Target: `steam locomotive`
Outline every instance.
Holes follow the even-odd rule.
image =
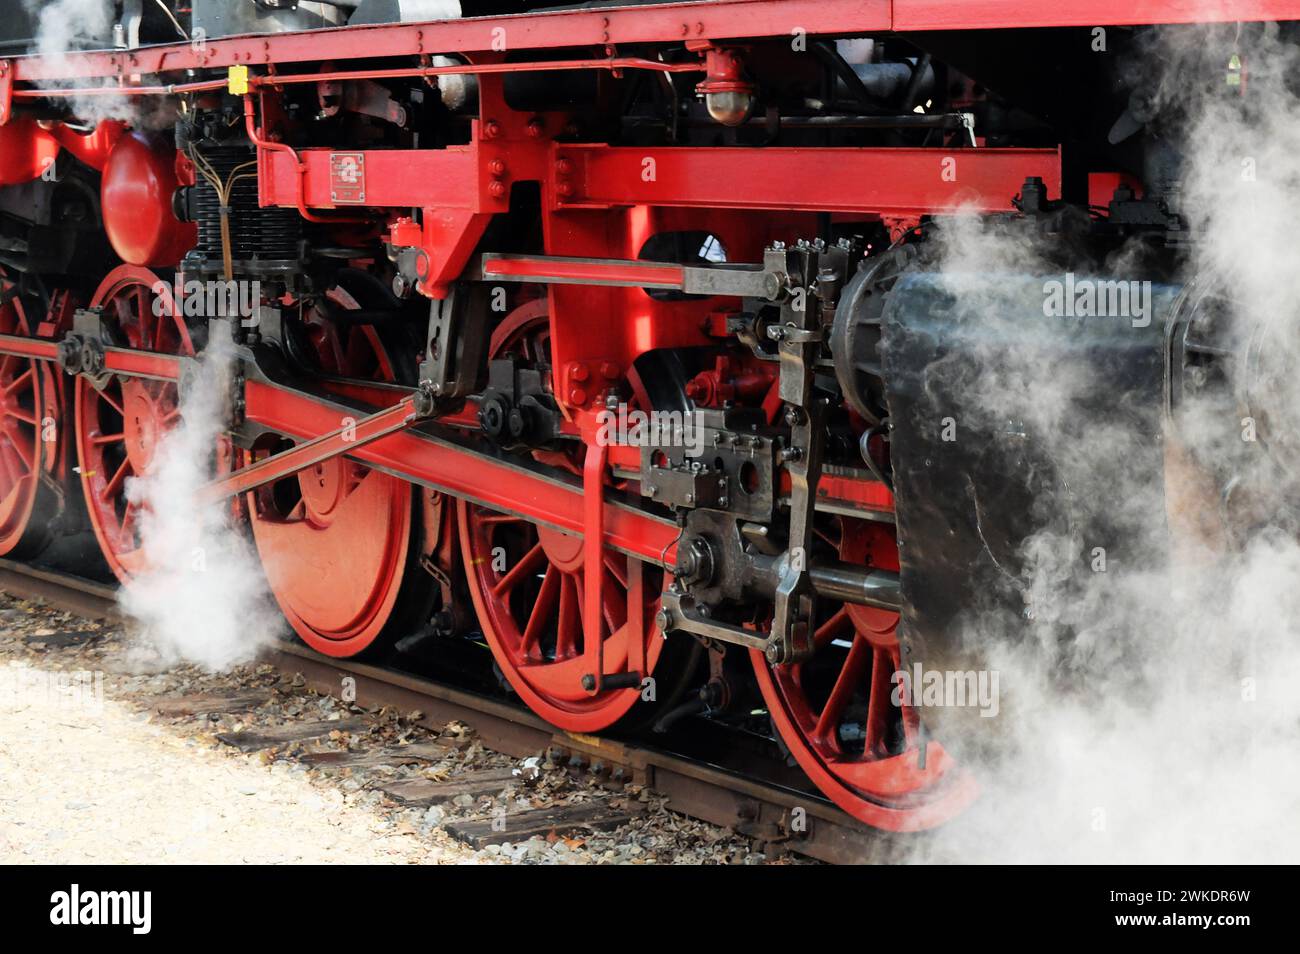
[[[1229,336],[1230,284],[1193,266],[1199,233],[1183,202],[1195,129],[1177,94],[1193,87],[1227,110],[1250,110],[1256,45],[1290,47],[1300,4],[1224,4],[1193,16],[1185,4],[752,0],[547,6],[383,0],[127,0],[123,3],[23,5],[5,19],[0,77],[0,555],[133,579],[151,568],[140,499],[128,491],[186,409],[200,357],[222,351],[233,368],[204,496],[250,538],[283,617],[305,643],[335,658],[417,652],[475,672],[561,729],[577,732],[721,732],[735,752],[775,746],[825,795],[866,825],[901,832],[953,818],[976,794],[961,758],[986,727],[957,708],[927,707],[899,673],[978,671],[971,607],[1015,633],[1035,621],[1030,541],[1049,528],[1070,546],[1051,583],[1055,594],[1094,584],[1095,547],[1105,547],[1117,578],[1179,513],[1210,514],[1208,535],[1228,547],[1293,457],[1271,384],[1287,376],[1268,335]],[[1119,424],[1131,439],[1096,471],[1145,475],[1169,507],[1125,507],[1080,479],[1062,445]],[[1191,405],[1252,414],[1263,438],[1224,456],[1179,437],[1178,416]],[[1066,427],[1044,423],[1041,391],[1009,385],[981,401],[981,382],[1014,380],[1026,367],[1088,382]],[[1084,282],[1134,321],[1044,320],[1049,284],[1075,307]],[[953,282],[958,260],[989,245],[1028,255]],[[1188,55],[1161,57],[1170,35]]]

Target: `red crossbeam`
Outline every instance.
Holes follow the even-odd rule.
[[[981,212],[1011,211],[1011,201],[1029,176],[1042,178],[1050,196],[1060,195],[1061,163],[1056,149],[994,148],[702,148],[682,147],[643,148],[596,145],[535,146],[512,142],[505,171],[516,182],[550,171],[558,208],[644,206],[821,211],[893,215],[914,215],[965,209]],[[491,194],[491,160],[482,152],[490,143],[434,150],[364,150],[365,204],[369,207],[462,209],[471,212],[495,212],[508,207],[508,193]],[[302,182],[302,200],[309,209],[337,207],[331,179],[331,150],[310,149],[293,156],[286,151],[260,152],[263,204],[296,207]]]
[[[903,215],[942,212],[961,208],[978,212],[1011,211],[1011,201],[1030,175],[1042,178],[1050,195],[1060,195],[1061,163],[1056,149],[994,148],[705,148],[683,147],[650,149],[587,145],[559,147],[554,168],[559,206],[645,206],[822,211]]]

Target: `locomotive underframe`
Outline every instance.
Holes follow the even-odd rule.
[[[1300,19],[1300,3],[1263,0],[1209,15],[1195,4],[1091,2],[1060,10],[1018,0],[957,4],[925,0],[720,0],[711,2],[548,12],[431,23],[353,27],[60,57],[0,59],[0,126],[35,104],[104,96],[143,98],[209,94],[242,99],[242,126],[255,155],[259,207],[296,210],[305,221],[330,226],[373,215],[405,281],[431,302],[427,350],[417,386],[338,377],[328,387],[293,372],[276,353],[274,319],[251,341],[231,321],[213,320],[207,333],[236,343],[228,432],[237,447],[249,451],[268,434],[298,442],[224,474],[207,489],[212,497],[239,495],[342,456],[413,484],[581,538],[587,566],[601,565],[606,550],[628,555],[628,592],[639,602],[645,565],[667,571],[656,627],[758,652],[775,667],[813,657],[812,596],[891,612],[901,605],[898,574],[841,559],[809,558],[818,514],[892,521],[893,495],[880,479],[823,467],[824,406],[814,393],[824,322],[852,274],[850,250],[814,242],[784,245],[769,233],[815,235],[818,217],[868,217],[901,238],[927,217],[962,210],[988,214],[1033,213],[1034,201],[1079,191],[1080,174],[1062,149],[1017,147],[633,146],[574,141],[563,110],[513,110],[504,83],[511,74],[594,71],[692,74],[709,95],[744,92],[730,57],[758,40],[804,34],[825,37],[1154,23]],[[779,309],[759,358],[776,364],[771,397],[787,425],[777,437],[715,417],[710,424],[715,446],[750,439],[749,458],[762,461],[764,493],[752,515],[753,539],[730,541],[710,513],[731,513],[725,482],[662,465],[636,445],[598,440],[602,413],[640,357],[653,351],[717,343],[711,331],[753,304]],[[470,434],[496,389],[480,393],[441,340],[482,356],[485,330],[467,326],[464,303],[478,288],[516,282],[545,287],[557,416],[551,433],[582,449],[577,471],[558,469],[487,445]],[[436,79],[474,77],[477,98],[466,142],[439,148],[291,147],[277,126],[286,89],[315,86],[323,99],[375,81]],[[43,321],[31,337],[0,333],[0,353],[47,363],[96,384],[114,378],[174,382],[184,394],[193,357],[126,348],[102,328],[92,309]],[[678,265],[634,259],[637,249],[616,246],[606,223],[633,210],[678,230],[703,229],[734,237],[726,265]],[[481,241],[521,184],[539,190],[544,254],[482,252]],[[651,630],[632,612],[633,649],[611,672],[602,638],[586,641],[580,689],[590,696],[641,685]],[[731,599],[759,591],[773,603],[769,631],[712,618],[705,592]],[[609,320],[641,288],[712,297],[709,309],[653,302],[625,320]],[[582,582],[581,613],[588,632],[601,632],[608,577],[596,571]],[[944,812],[932,814],[870,817],[885,826],[924,827]],[[654,59],[643,50],[685,43],[686,59]],[[641,495],[610,486],[610,472],[641,479]],[[781,545],[764,546],[762,526],[782,522]],[[383,118],[391,106],[376,99],[358,111]],[[493,44],[508,35],[509,54]],[[330,65],[295,73],[303,63]],[[917,770],[926,769],[923,739]]]

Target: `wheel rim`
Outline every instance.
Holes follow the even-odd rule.
[[[26,360],[13,355],[0,356],[0,555],[7,555],[19,547],[30,529],[39,489],[41,471],[54,456],[43,447],[45,419],[51,416],[53,402],[49,384],[34,360]],[[14,284],[6,278],[0,276],[0,293],[5,299],[0,309],[0,333],[25,336],[30,334],[26,316]]]
[[[585,573],[582,538],[460,500],[457,505],[460,535],[469,588],[483,633],[504,676],[529,707],[552,724],[571,731],[592,732],[607,728],[628,713],[641,697],[639,688],[606,690],[592,696],[582,688],[582,676],[591,671],[582,656],[586,645],[581,606]],[[606,550],[604,554],[604,671],[626,671],[632,646],[629,619],[628,557]],[[490,346],[494,358],[509,351],[530,360],[549,361],[549,323],[545,298],[519,306],[497,327]],[[643,583],[643,633],[653,634],[662,572],[646,568]],[[653,673],[665,640],[646,637],[645,673]],[[535,458],[573,470],[581,467],[565,453],[540,451]]]
[[[140,516],[146,504],[127,500],[127,479],[143,477],[150,470],[159,443],[181,418],[176,384],[111,376],[100,390],[83,377],[76,379],[74,412],[77,450],[82,485],[93,530],[107,563],[120,580],[127,582],[146,569],[145,556],[139,536]],[[128,348],[189,356],[195,353],[189,331],[166,286],[150,270],[124,265],[110,273],[93,296],[91,306],[101,308],[104,321]]]
[[[342,457],[335,457],[293,476],[258,489],[249,495],[249,512],[255,542],[271,590],[287,620],[302,639],[315,650],[334,657],[353,656],[374,646],[393,616],[404,582],[413,529],[413,485]],[[389,382],[396,380],[395,367],[372,326],[338,327],[311,315],[305,329],[315,358],[324,373]],[[336,289],[328,297],[339,307],[351,310],[360,307],[343,289]],[[277,450],[293,445],[285,440]]]
[[[976,795],[973,781],[936,741],[925,742],[925,767],[920,767],[922,737],[918,715],[910,706],[893,703],[893,675],[900,667],[897,612],[848,604],[824,610],[815,633],[817,652],[808,663],[771,667],[760,651],[750,651],[757,679],[777,733],[814,784],[846,812],[875,827],[897,832],[931,828],[957,815]],[[844,561],[898,571],[891,527],[858,521],[841,521],[838,538],[831,541]]]

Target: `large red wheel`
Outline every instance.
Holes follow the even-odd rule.
[[[935,827],[959,813],[976,795],[972,778],[958,768],[939,742],[925,742],[924,768],[921,764],[921,732],[917,713],[908,704],[895,705],[893,675],[900,667],[897,612],[846,604],[823,608],[815,634],[816,652],[808,662],[771,667],[759,651],[750,652],[757,679],[775,729],[787,748],[815,785],[845,811],[872,827],[895,831],[912,831]],[[843,519],[829,540],[844,561],[898,571],[897,554],[891,526]]]
[[[583,676],[590,672],[583,656],[587,643],[581,611],[585,572],[582,537],[535,525],[521,518],[494,512],[463,500],[458,502],[459,528],[467,579],[482,631],[505,678],[531,709],[552,724],[569,731],[592,732],[606,728],[628,715],[641,698],[640,688],[611,689],[592,695],[583,688]],[[608,550],[604,553],[604,664],[606,673],[625,671],[638,648],[632,644],[631,612],[641,613],[645,655],[644,672],[653,674],[666,645],[654,625],[663,571],[645,570],[640,607],[629,606],[628,557]],[[509,352],[549,365],[549,322],[544,298],[518,307],[494,332],[491,348],[493,356]],[[538,458],[577,471],[578,463],[559,453],[540,453]]]
[[[5,354],[0,359],[0,555],[26,555],[40,548],[48,537],[45,524],[49,514],[40,515],[38,503],[50,496],[43,492],[42,475],[52,470],[56,458],[57,424],[57,400],[52,379],[36,361]],[[16,285],[0,272],[0,334],[29,336],[31,330]]]
[[[434,592],[433,581],[412,565],[418,558],[422,533],[414,514],[418,494],[411,484],[340,456],[250,493],[248,509],[254,538],[271,591],[288,621],[302,640],[319,652],[334,657],[351,657],[386,644],[402,625],[418,623],[414,605]],[[326,374],[391,382],[398,380],[396,363],[373,326],[335,324],[314,310],[305,315],[304,328],[310,352],[307,358]],[[359,308],[357,301],[338,287],[328,295],[334,306],[345,311]],[[286,440],[271,450],[281,450],[293,444]]]
[[[149,473],[159,443],[180,418],[177,387],[172,383],[112,376],[99,389],[83,376],[76,380],[74,416],[77,456],[90,522],[106,561],[120,581],[127,582],[146,568],[145,557],[139,534],[139,519],[144,503],[128,499],[127,481]],[[101,309],[103,322],[125,346],[144,351],[189,355],[195,354],[190,333],[166,286],[151,270],[123,265],[107,275],[90,302]]]

